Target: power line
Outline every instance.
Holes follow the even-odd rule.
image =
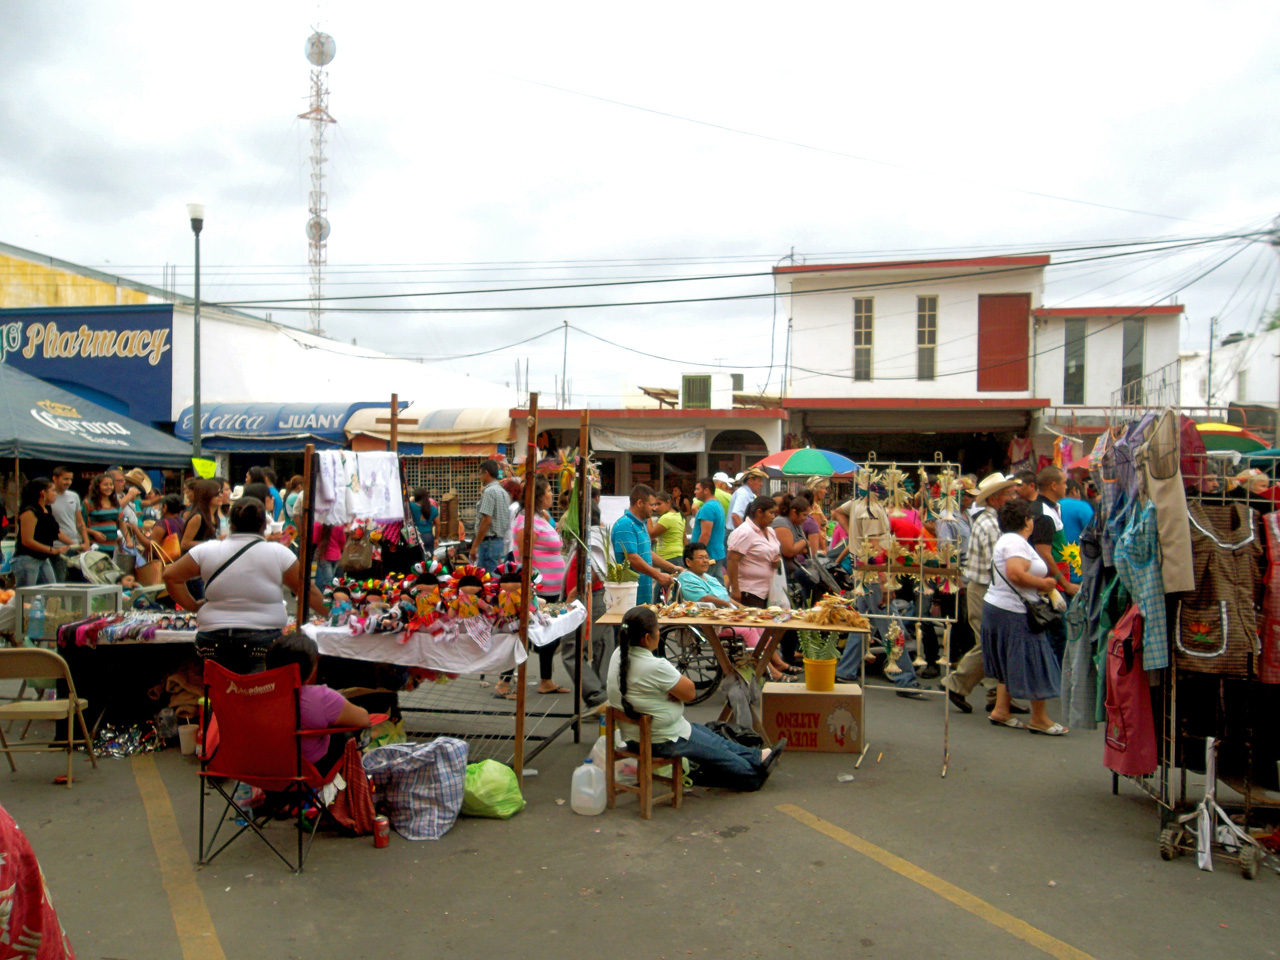
[[[629,103],[510,74],[497,73],[509,79],[604,103],[735,134],[874,165],[930,175],[947,177],[956,181],[976,184],[987,188],[1097,208],[1190,223],[1206,223],[1196,219],[1142,210],[986,182],[926,169],[799,142]]]
[[[334,313],[390,313],[407,314],[430,313],[507,313],[677,305],[685,304],[755,300],[775,296],[773,291],[762,293],[727,294],[716,296],[637,301],[622,301],[563,304],[454,307],[348,307],[340,309]],[[980,276],[990,277],[1008,273],[1024,272],[1030,268],[1026,266],[1014,266],[926,279],[880,280],[868,283],[817,288],[786,293],[788,297],[804,296],[869,289],[883,289],[906,285],[920,286]],[[1147,250],[1128,250],[1063,261],[1048,266],[1060,267],[1169,250],[1185,250],[1209,244],[1242,239],[1253,240],[1263,234],[1252,233],[1183,241]],[[247,301],[209,302],[216,307],[271,306],[272,310],[306,312],[311,308],[304,306],[275,305],[274,301]],[[895,268],[904,269],[913,265],[912,261],[894,261]],[[483,292],[517,292],[514,288],[507,291],[464,291],[471,295]],[[400,296],[443,295],[441,291]],[[919,266],[927,266],[935,261],[918,261]],[[528,288],[532,291],[546,288]]]

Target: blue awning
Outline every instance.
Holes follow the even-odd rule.
[[[339,403],[220,403],[201,409],[202,445],[212,451],[227,452],[284,452],[301,451],[308,442],[320,449],[343,448],[346,444],[345,425],[353,412],[370,407],[387,407],[386,401],[371,401],[351,404]],[[174,427],[176,437],[187,440],[192,437],[192,407],[186,407]]]

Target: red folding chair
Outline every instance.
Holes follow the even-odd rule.
[[[351,732],[351,728],[301,730],[299,669],[295,663],[254,675],[236,675],[212,661],[204,661],[205,702],[212,708],[204,712],[202,742],[210,747],[202,752],[199,838],[201,866],[205,866],[249,828],[296,873],[301,871],[325,809],[318,792],[333,778],[341,764],[324,777],[302,754],[302,737]],[[297,860],[293,863],[263,832],[273,810],[256,816],[235,806],[234,792],[227,789],[232,780],[282,796],[287,808],[296,804]],[[227,802],[207,847],[205,843],[205,798],[211,785]],[[237,832],[214,850],[220,830],[229,819],[243,821]],[[318,812],[309,828],[305,824],[306,807],[314,806]],[[210,732],[211,714],[216,715],[216,739]]]

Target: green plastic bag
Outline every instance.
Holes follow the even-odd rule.
[[[515,773],[511,768],[495,760],[490,759],[473,764],[469,764],[466,769],[464,795],[461,813],[465,816],[508,819],[523,809],[525,805]]]

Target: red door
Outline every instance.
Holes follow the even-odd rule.
[[[1029,328],[1030,294],[1008,294],[1004,295],[980,295],[979,300],[978,356],[977,391],[1024,391],[1028,389],[1029,375]]]

